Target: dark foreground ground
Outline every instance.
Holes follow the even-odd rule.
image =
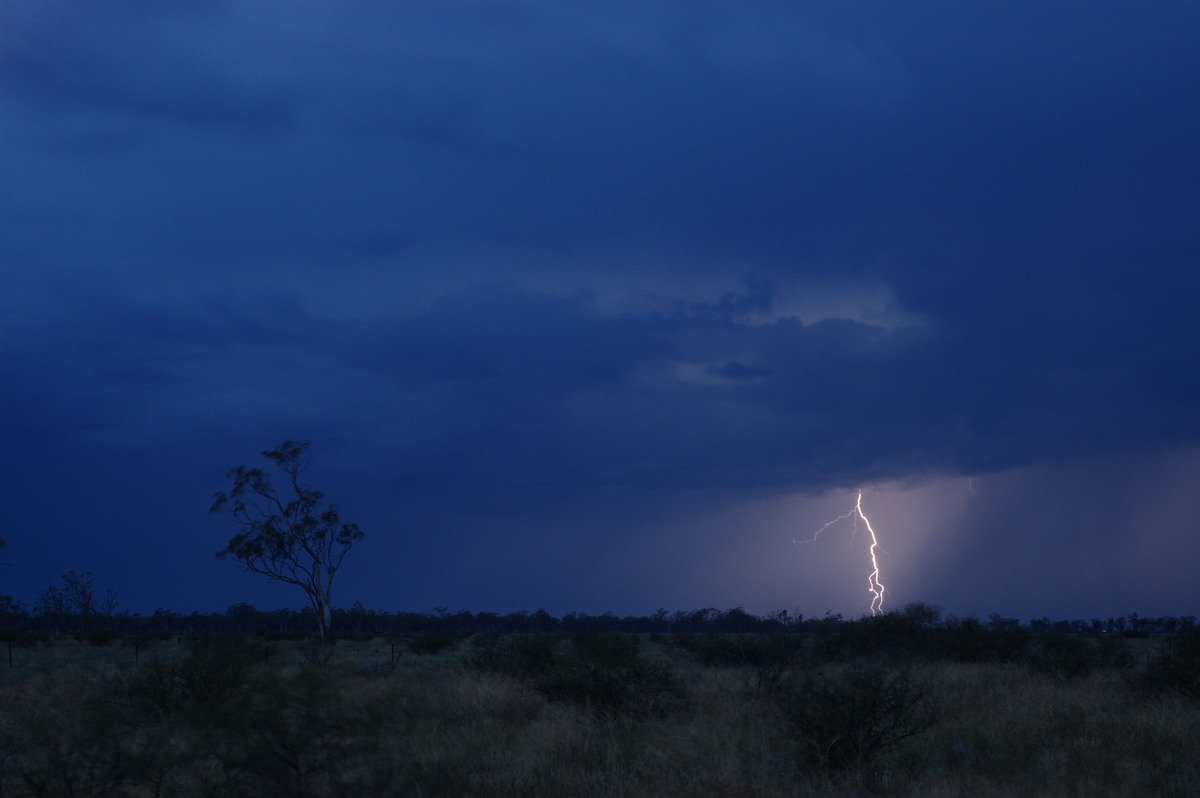
[[[0,650],[0,719],[0,796],[960,796],[1200,796],[1200,639],[1195,632],[1141,638],[972,631],[959,635],[865,626],[817,634],[671,635],[424,634],[403,638],[345,639],[329,650],[294,641],[227,635],[108,641],[103,645],[50,638]]]

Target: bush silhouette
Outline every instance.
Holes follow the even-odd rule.
[[[81,642],[85,642],[93,646],[100,647],[105,646],[112,642],[118,637],[118,633],[111,629],[103,627],[97,627],[77,634],[75,638]]]
[[[263,659],[263,649],[239,638],[229,637],[195,637],[185,641],[187,655],[183,660],[156,659],[141,665],[129,676],[124,685],[124,692],[135,707],[149,713],[165,717],[187,709],[209,711],[226,703],[244,693],[253,668]]]
[[[617,634],[586,634],[572,641],[571,656],[560,657],[539,671],[532,681],[532,688],[549,700],[569,702],[586,708],[597,715],[639,715],[662,714],[677,704],[684,697],[682,688],[668,662],[640,657],[640,643],[636,636]]]
[[[440,631],[429,631],[409,637],[407,641],[408,649],[413,653],[419,655],[435,655],[447,649],[452,648],[460,643],[466,635],[458,632]]]
[[[689,652],[699,664],[710,666],[725,666],[730,667],[743,664],[743,646],[731,636],[712,633],[700,634],[680,633],[672,636],[671,641],[673,645]]]
[[[995,628],[987,628],[977,617],[949,618],[938,634],[941,652],[952,659],[963,662],[1013,662],[1022,660],[1029,654],[1029,634],[1027,630],[1018,626]]]
[[[871,666],[856,665],[844,669],[825,671],[809,671],[782,686],[776,696],[777,704],[795,736],[803,762],[833,770],[866,765],[885,749],[929,729],[939,718],[928,687],[915,682],[906,672]]]
[[[792,669],[799,664],[803,657],[803,640],[798,634],[771,633],[764,635],[756,635],[742,641],[742,662],[753,669],[755,684],[761,690],[769,691],[777,687]]]
[[[1030,661],[1035,670],[1066,679],[1072,679],[1090,672],[1102,664],[1099,648],[1093,645],[1091,641],[1078,635],[1047,633],[1042,636],[1031,654]]]

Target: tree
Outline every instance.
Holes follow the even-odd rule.
[[[322,643],[329,643],[332,618],[331,590],[335,574],[349,551],[364,534],[356,524],[342,523],[336,505],[323,506],[324,494],[302,483],[299,477],[307,466],[306,451],[310,443],[289,441],[261,453],[287,477],[287,486],[281,494],[263,469],[239,466],[226,473],[233,483],[230,492],[216,493],[210,512],[230,512],[241,529],[216,556],[220,558],[231,556],[240,561],[247,570],[267,576],[269,580],[295,585],[304,591],[316,616],[319,637]]]
[[[60,633],[61,627],[69,612],[69,605],[65,591],[51,584],[39,595],[34,607],[34,615],[45,620],[48,624],[54,628],[56,634]]]
[[[112,616],[119,604],[117,594],[113,589],[108,589],[103,599],[98,598],[94,575],[89,571],[81,574],[72,570],[61,576],[65,585],[64,595],[71,610],[80,616],[85,627],[90,627],[97,615],[107,618]]]
[[[18,621],[26,616],[26,609],[23,604],[15,600],[12,596],[4,595],[0,595],[0,629],[12,626],[14,622]]]
[[[89,571],[81,573],[72,570],[62,575],[63,587],[51,584],[40,594],[34,607],[33,613],[55,627],[56,634],[66,620],[75,619],[77,628],[91,629],[99,618],[110,619],[119,605],[118,594],[112,589],[107,590],[103,598],[98,595],[94,575]]]

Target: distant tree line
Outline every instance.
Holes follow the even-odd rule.
[[[878,616],[850,620],[836,614],[808,618],[785,610],[758,616],[739,607],[723,610],[711,608],[671,612],[663,608],[647,616],[569,612],[558,618],[544,609],[506,613],[455,611],[441,606],[426,612],[372,610],[357,601],[350,608],[331,608],[332,622],[341,638],[418,634],[425,632],[527,634],[629,633],[638,634],[746,634],[798,633],[847,640],[855,637],[903,640],[938,632],[958,634],[1080,634],[1141,636],[1187,631],[1197,627],[1196,616],[1143,617],[1135,613],[1126,616],[1069,620],[1032,619],[1026,622],[994,613],[985,619],[944,615],[934,606],[918,603]],[[319,624],[312,608],[263,610],[248,603],[236,603],[223,612],[178,612],[161,608],[150,614],[117,611],[116,592],[98,590],[91,572],[64,574],[62,584],[49,586],[31,607],[0,595],[0,629],[58,634],[81,634],[101,628],[123,636],[147,633],[193,634],[222,633],[300,638],[310,636]]]

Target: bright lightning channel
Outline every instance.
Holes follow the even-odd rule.
[[[828,522],[816,532],[812,538],[802,541],[792,541],[797,544],[808,543],[815,543],[822,533],[831,526],[840,521],[855,517],[852,533],[852,540],[857,531],[857,518],[861,518],[870,537],[869,555],[872,569],[868,576],[868,590],[872,596],[870,607],[872,616],[882,614],[885,591],[885,587],[880,580],[880,570],[878,560],[879,543],[875,532],[862,508],[862,491],[859,489],[855,506],[848,512]]]

